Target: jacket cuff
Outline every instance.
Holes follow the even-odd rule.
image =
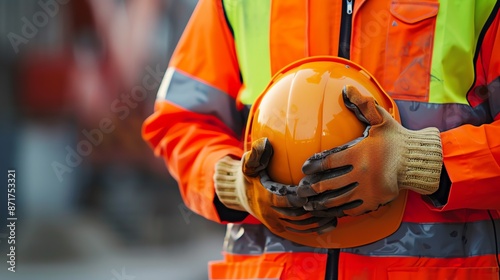
[[[221,202],[217,195],[214,195],[214,205],[217,212],[222,223],[237,223],[241,222],[246,219],[249,214],[248,212],[235,210],[227,207]]]
[[[441,173],[439,186],[438,190],[434,193],[423,197],[429,203],[436,208],[441,208],[447,204],[451,188],[451,181],[444,165],[444,163],[442,169]]]

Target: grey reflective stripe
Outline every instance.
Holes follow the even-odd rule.
[[[488,91],[488,95],[491,111],[491,116],[496,117],[499,113],[500,115],[500,77],[498,77],[490,83],[487,87]]]
[[[500,240],[500,219],[495,220],[497,237],[494,236],[493,222],[489,220],[463,223],[412,223],[404,222],[395,233],[386,238],[367,245],[353,248],[341,249],[343,252],[369,256],[388,257],[418,257],[441,258],[459,258],[489,255],[494,255],[500,248],[500,244],[495,244],[496,240]],[[313,248],[299,245],[274,235],[262,225],[228,224],[224,244],[224,251],[232,254],[251,255],[259,255],[264,253],[283,252],[308,252],[320,254],[326,254],[328,249]]]
[[[160,87],[160,91],[167,91],[157,93],[157,100],[163,98],[181,107],[193,112],[215,116],[226,124],[239,137],[243,129],[243,116],[237,109],[235,99],[229,95],[209,85],[189,77],[180,72],[170,68],[167,72],[164,79],[169,79],[162,82],[162,86]]]
[[[492,220],[483,220],[483,221],[460,223],[431,223],[421,224],[404,222],[396,232],[388,237],[379,241],[363,246],[342,250],[346,252],[360,255],[375,256],[386,256],[444,258],[460,258],[476,256],[492,255],[496,254],[495,240],[500,240],[500,232],[497,227],[495,238],[493,224]]]
[[[259,255],[265,253],[294,252],[308,252],[320,254],[326,254],[328,249],[314,248],[300,245],[275,235],[262,225],[258,224],[228,224],[223,249],[227,252],[232,254],[249,255]]]
[[[435,104],[412,101],[406,101],[396,100],[400,114],[402,124],[407,128],[415,130],[427,127],[436,127],[441,131],[445,131],[456,127],[465,124],[479,125],[492,122],[492,117],[490,111],[489,102],[484,102],[474,108],[468,105],[455,103],[441,104]]]

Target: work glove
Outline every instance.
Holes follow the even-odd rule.
[[[346,144],[314,155],[305,162],[302,169],[305,176],[299,184],[297,192],[300,197],[309,198],[303,208],[311,212],[313,216],[322,217],[328,217],[357,216],[375,210],[395,199],[398,195],[400,189],[408,189],[426,195],[434,193],[439,187],[440,174],[442,167],[442,151],[440,134],[437,128],[427,128],[415,131],[406,129],[400,124],[382,107],[377,104],[373,97],[364,96],[353,86],[346,86],[343,90],[343,99],[346,107],[353,111],[358,119],[367,125],[362,136]]]
[[[215,190],[220,201],[227,207],[235,210],[246,211],[255,217],[272,231],[277,232],[289,231],[300,232],[320,232],[336,227],[336,217],[314,217],[302,208],[307,199],[298,197],[296,193],[297,187],[272,181],[266,170],[273,153],[273,149],[267,138],[262,138],[253,142],[251,150],[245,153],[240,161],[228,156],[224,157],[216,163],[214,176]]]

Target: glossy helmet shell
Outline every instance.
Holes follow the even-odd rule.
[[[267,137],[272,145],[274,153],[268,167],[268,173],[272,180],[280,183],[297,185],[304,176],[301,169],[305,161],[314,154],[346,143],[362,135],[365,127],[344,104],[341,90],[347,85],[353,85],[364,95],[371,96],[397,120],[400,121],[397,107],[395,103],[370,73],[357,64],[341,58],[328,56],[317,56],[299,60],[287,66],[274,75],[267,87],[259,96],[251,108],[246,130],[245,143],[246,150],[250,149],[252,140]],[[319,235],[315,233],[305,234],[292,232],[279,228],[270,228],[275,234],[301,244],[314,247],[341,248],[358,246],[378,240],[392,233],[399,227],[406,202],[407,192],[403,190],[397,199],[376,211],[357,217],[344,217],[339,219],[337,227],[333,230]]]

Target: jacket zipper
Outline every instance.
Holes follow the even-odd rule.
[[[345,0],[343,3],[343,10],[341,20],[341,27],[340,32],[339,45],[338,56],[343,58],[350,59],[350,44],[351,40],[352,22],[352,16],[353,12],[354,0]]]
[[[343,58],[350,59],[350,47],[352,27],[352,16],[353,12],[354,0],[346,0],[343,2],[340,33],[339,44],[338,56]],[[340,249],[328,249],[327,256],[327,262],[326,267],[325,280],[338,280],[338,268]]]
[[[325,280],[338,280],[338,266],[340,249],[328,249],[327,256],[327,263],[326,267]]]
[[[350,47],[352,27],[352,19],[354,0],[345,0],[343,3],[340,34],[338,56],[343,58],[350,59]],[[338,265],[339,259],[340,249],[329,249],[327,255],[327,263],[326,267],[325,280],[338,280]]]

